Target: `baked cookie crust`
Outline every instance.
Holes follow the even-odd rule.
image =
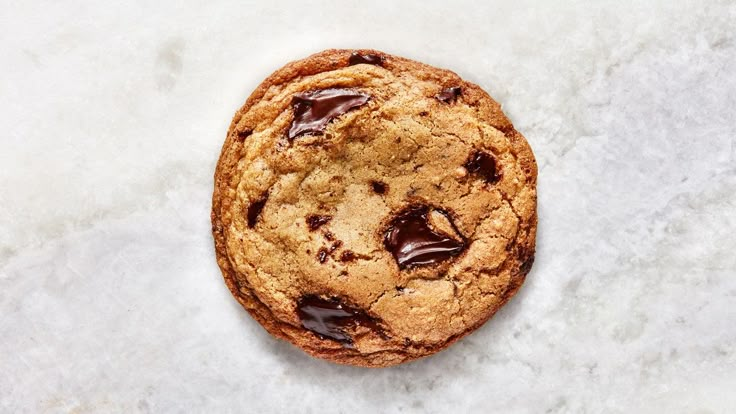
[[[216,169],[211,218],[218,265],[231,292],[244,308],[272,335],[288,341],[312,355],[338,363],[370,367],[391,366],[436,353],[478,328],[518,291],[535,258],[537,164],[528,143],[504,115],[499,104],[478,86],[463,80],[455,73],[374,50],[327,50],[283,66],[260,84],[232,120]]]

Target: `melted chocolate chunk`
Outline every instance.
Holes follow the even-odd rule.
[[[306,222],[310,231],[314,231],[323,225],[329,222],[332,218],[332,216],[326,215],[310,215],[306,217]]]
[[[500,173],[497,169],[495,158],[491,155],[485,152],[480,151],[476,151],[470,155],[464,166],[470,173],[479,175],[488,183],[497,183],[501,177]]]
[[[375,320],[370,317],[363,311],[346,305],[335,299],[323,299],[316,296],[310,295],[301,298],[297,304],[297,313],[303,327],[323,339],[331,339],[347,345],[353,344],[352,338],[346,331],[358,326],[365,326],[380,332],[381,331]]]
[[[461,95],[462,91],[461,87],[450,87],[442,90],[439,94],[435,95],[436,99],[448,104],[455,102],[457,98]]]
[[[369,64],[373,65],[382,66],[383,61],[383,57],[379,55],[371,54],[364,54],[357,52],[353,52],[349,59],[349,64],[350,66],[358,64]]]
[[[387,190],[388,186],[386,183],[379,181],[371,181],[371,185],[374,192],[378,194],[385,194]]]
[[[294,118],[288,133],[288,138],[293,139],[301,135],[312,133],[322,133],[330,121],[339,116],[368,102],[370,96],[353,90],[332,88],[297,94],[293,97]]]
[[[346,251],[343,251],[339,259],[343,262],[349,262],[355,260],[355,253],[349,250],[344,250]]]
[[[326,247],[321,247],[318,252],[317,257],[320,263],[325,263],[328,257],[329,253],[329,252]]]
[[[256,224],[262,210],[263,209],[268,198],[268,193],[266,192],[261,195],[260,198],[252,202],[249,206],[247,212],[247,223],[250,228],[253,228]]]
[[[464,241],[455,240],[447,235],[434,231],[429,224],[430,207],[423,205],[415,205],[407,208],[392,220],[384,236],[384,243],[386,247],[393,255],[401,269],[437,263],[459,255],[465,247]],[[446,213],[436,210],[446,216],[450,220]]]

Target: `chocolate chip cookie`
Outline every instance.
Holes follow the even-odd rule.
[[[217,166],[211,218],[218,264],[233,295],[267,331],[315,356],[340,363],[376,367],[394,365],[438,352],[484,324],[519,289],[533,262],[536,226],[536,164],[529,145],[487,93],[451,72],[373,50],[329,50],[289,64],[276,71],[257,88],[232,120]]]

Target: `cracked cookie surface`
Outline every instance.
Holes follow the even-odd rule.
[[[389,366],[433,354],[482,325],[519,289],[533,262],[536,227],[536,165],[529,144],[504,115],[499,105],[477,86],[451,72],[373,50],[329,50],[289,64],[275,72],[256,89],[232,121],[215,173],[212,221],[218,264],[232,293],[251,315],[273,335],[291,342],[312,355],[340,363],[365,366]]]

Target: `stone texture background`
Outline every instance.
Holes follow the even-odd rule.
[[[0,335],[0,412],[168,412],[443,413],[447,412],[590,413],[664,412],[702,414],[736,411],[736,132],[736,4],[732,1],[527,1],[305,2],[179,1],[113,3],[72,0],[9,2],[0,10],[0,129]],[[520,294],[481,330],[436,356],[392,369],[370,370],[338,366],[311,359],[289,345],[270,338],[229,295],[215,263],[209,221],[212,173],[231,116],[262,78],[287,61],[330,47],[371,47],[451,69],[489,91],[531,143],[540,164],[538,260]]]

